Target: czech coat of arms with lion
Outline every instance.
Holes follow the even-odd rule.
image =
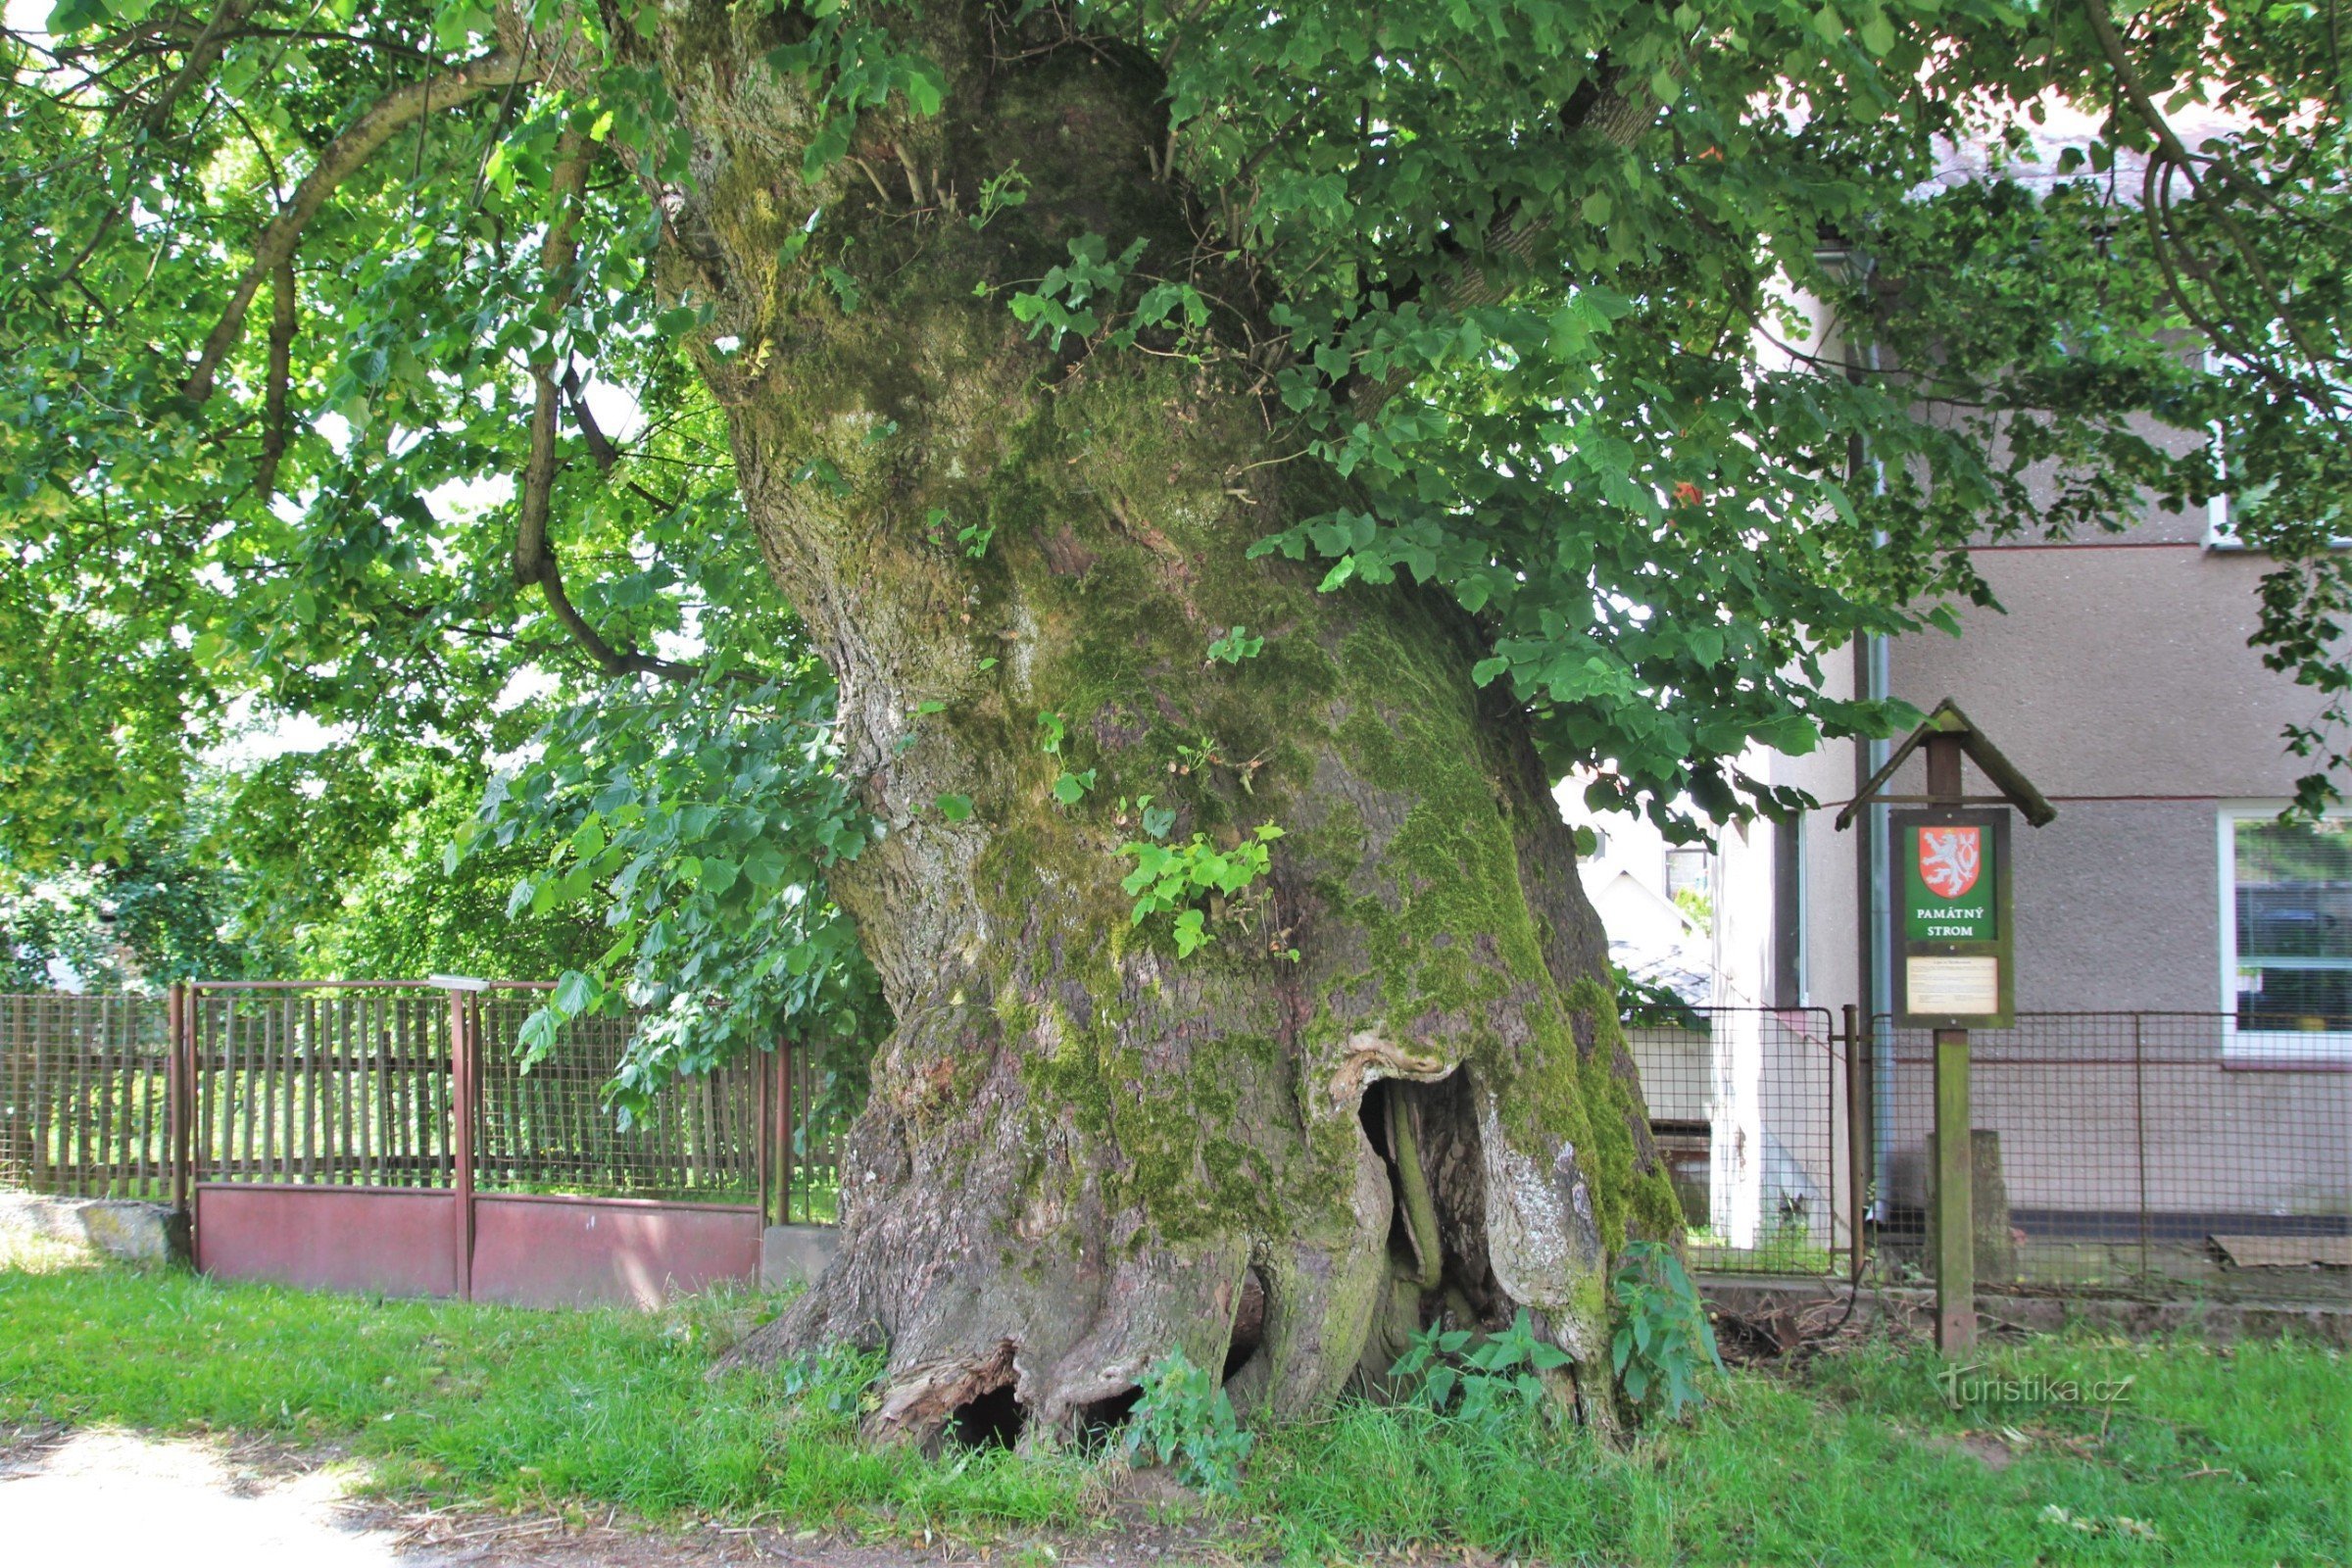
[[[1957,899],[1968,893],[1976,884],[1981,866],[1982,829],[1977,826],[1922,827],[1919,832],[1919,862],[1922,879],[1928,889],[1940,899]]]

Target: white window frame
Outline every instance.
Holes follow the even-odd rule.
[[[2207,503],[2207,522],[2202,545],[2209,552],[2229,554],[2246,553],[2252,548],[2235,533],[2232,515],[2235,493],[2217,489]],[[2211,443],[2218,478],[2227,478],[2221,447],[2221,435],[2218,427],[2212,434]],[[2331,536],[2328,545],[2334,550],[2352,549],[2352,537]]]
[[[2218,487],[2207,503],[2207,522],[2203,543],[2207,552],[2241,553],[2251,548],[2235,534],[2232,517],[2234,493]],[[2228,472],[2222,427],[2217,423],[2210,427],[2208,447],[2217,480],[2227,482]],[[2222,367],[2222,357],[2209,345],[2201,355],[2202,368],[2208,373],[2218,373]],[[2329,547],[2336,550],[2352,550],[2352,537],[2334,536],[2329,539]]]
[[[2232,493],[2217,489],[2207,504],[2208,515],[2203,544],[2206,551],[2233,553],[2246,551],[2247,547],[2235,534],[2230,517]],[[2217,428],[2212,438],[2212,446],[2217,471],[2222,468],[2224,461],[2220,448],[2220,433]],[[2218,473],[2218,477],[2226,477],[2226,473]]]
[[[2275,817],[2289,804],[2285,800],[2225,802],[2217,812],[2220,975],[2221,1009],[2224,1016],[2224,1058],[2226,1064],[2303,1063],[2352,1061],[2352,1029],[2318,1031],[2240,1030],[2238,1026],[2235,834],[2237,822]],[[2339,821],[2352,819],[2352,812],[2329,812],[2328,818]]]

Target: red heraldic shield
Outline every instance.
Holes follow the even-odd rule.
[[[1923,826],[1918,833],[1919,867],[1923,882],[1936,897],[1948,900],[1962,897],[1976,885],[1982,862],[1982,828],[1971,826]]]

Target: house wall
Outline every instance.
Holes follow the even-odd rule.
[[[2089,1020],[2026,1020],[2018,1031],[1984,1036],[1972,1070],[1973,1125],[1999,1133],[2011,1208],[2132,1215],[2142,1203],[2157,1215],[2340,1216],[2352,1209],[2352,1074],[2321,1069],[2249,1068],[2225,1063],[2218,1024],[2210,1018],[2140,1018],[2113,1017]],[[1928,1137],[1933,1121],[1931,1050],[1925,1032],[1905,1032],[1897,1039],[1886,1161],[1887,1194],[1898,1207],[1918,1209],[1927,1202]]]
[[[1920,633],[1891,646],[1890,690],[1925,710],[1948,696],[2059,808],[2054,824],[2012,829],[2019,1012],[2179,1012],[2205,1016],[2165,1020],[2023,1021],[2016,1031],[1983,1035],[1973,1089],[1976,1125],[2001,1132],[2012,1206],[2049,1209],[2274,1215],[2344,1212],[2352,1187],[2352,1078],[2339,1071],[2262,1072],[2224,1058],[2220,811],[2229,803],[2284,804],[2305,764],[2285,752],[2281,728],[2310,718],[2320,704],[2250,651],[2264,557],[2203,548],[2204,516],[2153,514],[2141,527],[2115,541],[1981,549],[1975,559],[2002,608],[1965,610],[1959,637]],[[1929,1102],[1924,1037],[1906,1037],[1886,1101],[1888,1195],[1899,1204],[1923,1201]],[[1811,921],[1815,952],[1855,945],[1850,907]],[[1925,793],[1924,765],[1916,760],[1888,788],[1896,795]],[[1970,793],[1986,789],[1971,766]]]
[[[2230,800],[2285,800],[2301,767],[2279,739],[2284,724],[2311,716],[2317,700],[2262,664],[2250,649],[2263,558],[2181,543],[2124,543],[1981,550],[1976,561],[2006,612],[1974,608],[1962,614],[1960,637],[1927,633],[1897,640],[1890,653],[1892,691],[1924,709],[1951,697],[2059,809],[2054,824],[2012,833],[2018,932],[2017,1004],[2021,1010],[2224,1008],[2217,812]],[[1892,787],[1895,794],[1924,792],[1924,769],[1916,760]]]
[[[2286,752],[2281,731],[2314,718],[2322,704],[2251,651],[2265,557],[2205,547],[2209,511],[2151,506],[2129,529],[2069,540],[1985,541],[1973,557],[1997,605],[1959,610],[1960,636],[1929,631],[1895,640],[1888,652],[1888,692],[1926,711],[1950,697],[2059,808],[2053,825],[2012,832],[2019,1011],[2199,1014],[2157,1023],[2103,1018],[1981,1036],[1976,1122],[2002,1132],[2015,1207],[2310,1214],[2352,1207],[2352,1056],[2285,1073],[2225,1060],[2219,812],[2226,804],[2284,804],[2306,764]],[[1864,937],[1885,919],[1870,904],[1864,833],[1832,824],[1868,770],[1860,746],[1842,741],[1804,757],[1750,756],[1749,769],[1824,803],[1802,821],[1802,998],[1783,996],[1772,983],[1786,923],[1776,915],[1771,825],[1726,835],[1718,861],[1715,956],[1719,1004],[1874,1004]],[[1691,1061],[1653,1044],[1653,1100],[1740,1134],[1765,1121],[1784,1064],[1743,1071],[1735,1035],[1711,1043],[1708,1102],[1690,1105]],[[1928,1112],[1927,1076],[1899,1059],[1905,1044],[1878,1088],[1876,1112],[1892,1156],[1880,1173],[1897,1203],[1917,1197]],[[1855,692],[1860,650],[1835,650],[1823,662],[1833,696]],[[2177,454],[2196,451],[2205,434],[2142,424],[2140,433]],[[1924,762],[1915,760],[1888,793],[1924,795]],[[1808,349],[1835,357],[1818,312]],[[2044,504],[2058,494],[2052,473],[2028,476]],[[1842,1185],[1841,1147],[1824,1170]]]
[[[1653,887],[1636,880],[1631,872],[1619,871],[1594,884],[1588,882],[1588,892],[1615,952],[1616,945],[1623,943],[1632,955],[1658,956],[1699,947],[1702,943],[1693,920]]]
[[[2001,1133],[2012,1207],[2088,1213],[2310,1216],[2352,1207],[2352,1073],[2343,1057],[2294,1071],[2257,1070],[2224,1056],[2220,813],[2225,805],[2284,804],[2306,763],[2285,752],[2282,729],[2313,718],[2321,703],[2251,651],[2265,557],[2205,548],[2206,513],[2151,511],[2128,532],[2074,541],[1986,545],[1974,558],[1998,606],[1961,610],[1959,637],[1932,631],[1895,640],[1888,655],[1890,692],[1924,710],[1950,697],[2059,808],[2054,824],[2012,831],[2020,1012],[2177,1013],[2195,1017],[2049,1021],[1979,1036],[1975,1122]],[[1803,757],[1755,757],[1750,766],[1824,803],[1803,820],[1804,1003],[1831,1009],[1871,1001],[1859,935],[1870,922],[1859,833],[1832,825],[1858,783],[1857,746],[1842,742]],[[1645,1072],[1658,1115],[1710,1122],[1719,1140],[1769,1132],[1776,1142],[1829,1149],[1816,1175],[1843,1187],[1841,1140],[1815,1140],[1811,1098],[1785,1104],[1787,1065],[1766,1054],[1751,1072],[1736,1029],[1705,1047],[1649,1042]],[[1789,830],[1761,823],[1725,838],[1718,863],[1715,959],[1722,1004],[1788,1002],[1774,991],[1773,836]],[[1922,1202],[1929,1080],[1923,1035],[1900,1039],[1877,1107],[1886,1139],[1885,1194],[1899,1205]],[[1772,1206],[1760,1165],[1717,1170],[1741,1191],[1737,1219],[1752,1222]],[[1834,695],[1857,686],[1852,651],[1840,650],[1824,662]],[[1915,760],[1889,793],[1925,794],[1924,766]]]
[[[1772,776],[1802,789],[1823,805],[1805,814],[1799,834],[1805,905],[1804,1002],[1836,1012],[1846,1004],[1867,1003],[1856,935],[1865,916],[1858,857],[1860,835],[1851,828],[1838,832],[1834,820],[1868,770],[1857,770],[1856,746],[1848,742],[1828,745],[1803,757],[1783,760]],[[1859,686],[1852,650],[1841,650],[1825,662],[1823,695],[1837,700],[1850,700]]]

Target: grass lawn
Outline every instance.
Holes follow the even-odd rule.
[[[1494,1440],[1422,1413],[1349,1405],[1322,1422],[1263,1432],[1239,1500],[1206,1508],[1201,1524],[1235,1554],[1313,1563],[1424,1548],[1592,1563],[2293,1563],[2352,1561],[2352,1366],[2341,1352],[2305,1344],[2152,1345],[2073,1335],[1993,1347],[1977,1378],[2130,1385],[2106,1406],[1987,1398],[1954,1411],[1935,1385],[1936,1360],[1921,1348],[1877,1342],[1816,1360],[1802,1373],[1738,1372],[1696,1419],[1615,1449],[1576,1434]],[[0,1429],[109,1424],[158,1431],[254,1434],[350,1448],[397,1494],[528,1506],[616,1506],[659,1521],[690,1513],[795,1528],[996,1539],[1041,1531],[1084,1535],[1113,1518],[1106,1468],[1073,1455],[1040,1460],[970,1450],[939,1460],[856,1444],[856,1376],[703,1380],[719,1343],[770,1301],[716,1298],[657,1315],[548,1312],[328,1296],[23,1256],[0,1262]]]

